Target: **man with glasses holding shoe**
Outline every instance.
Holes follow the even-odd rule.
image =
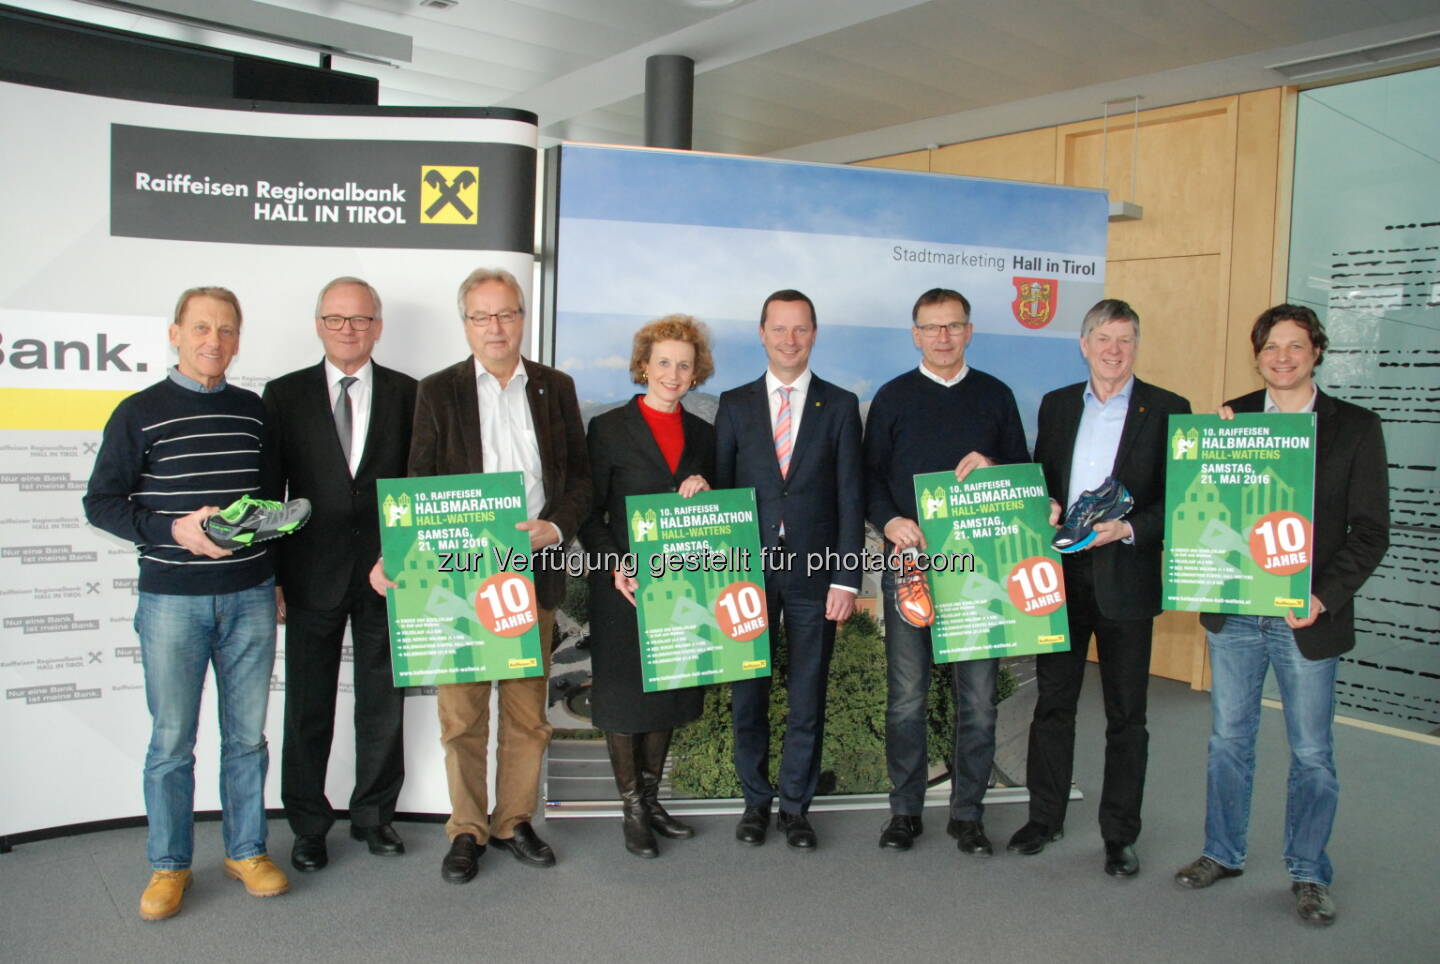
[[[329,863],[325,836],[336,818],[325,793],[346,624],[352,637],[356,783],[349,799],[350,834],[376,855],[403,855],[405,846],[391,824],[404,776],[403,741],[404,691],[393,686],[385,602],[369,589],[367,574],[380,553],[375,480],[404,474],[416,391],[415,379],[372,362],[372,352],[383,331],[381,296],[360,278],[340,277],[323,286],[315,306],[315,329],[325,349],[322,362],[269,381],[263,394],[271,436],[265,463],[267,493],[277,498],[308,498],[313,508],[310,523],[274,548],[277,573],[277,611],[285,626],[286,693],[281,795],[295,838],[290,861],[301,872],[319,871]]]

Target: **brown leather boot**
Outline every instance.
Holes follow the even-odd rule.
[[[163,920],[173,916],[181,910],[184,893],[192,883],[192,872],[188,869],[181,870],[154,870],[141,898],[139,912],[141,919],[149,921]]]
[[[684,839],[693,837],[695,833],[693,828],[670,815],[657,798],[673,730],[662,730],[636,735],[637,747],[637,761],[639,768],[642,796],[649,810],[650,826],[658,833],[670,839]]]
[[[227,876],[241,881],[250,895],[257,897],[271,897],[285,894],[289,889],[288,877],[271,860],[267,855],[264,854],[241,860],[224,859],[224,871]]]
[[[626,849],[637,856],[652,858],[659,856],[658,845],[651,827],[651,818],[639,784],[636,747],[639,736],[606,732],[606,744],[623,810],[622,828]]]

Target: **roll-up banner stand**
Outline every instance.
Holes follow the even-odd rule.
[[[546,356],[574,378],[584,419],[619,405],[641,390],[629,377],[629,353],[634,332],[651,320],[676,312],[695,315],[709,326],[716,374],[684,399],[686,410],[713,421],[721,392],[761,376],[768,362],[758,336],[759,309],[769,292],[796,287],[814,299],[819,325],[811,364],[816,374],[857,394],[863,418],[879,387],[921,361],[911,335],[911,307],[921,293],[936,287],[957,289],[969,298],[974,332],[965,360],[1011,386],[1032,444],[1039,403],[1044,393],[1088,375],[1077,342],[1084,314],[1104,294],[1108,219],[1106,192],[1088,188],[657,149],[565,144],[546,151],[544,275]],[[587,728],[590,665],[581,630],[559,620],[567,635],[555,654],[550,720],[558,729]],[[552,750],[548,786],[552,800],[569,792],[579,802],[596,786],[576,745],[574,762]],[[878,589],[878,573],[870,573],[863,593]],[[875,806],[883,806],[885,786],[874,786]],[[884,686],[884,666],[875,667],[876,686]]]
[[[320,361],[312,314],[320,286],[339,275],[359,275],[380,291],[387,324],[375,358],[419,378],[468,355],[455,300],[460,281],[478,265],[509,269],[530,300],[533,265],[537,127],[525,111],[373,108],[325,114],[168,105],[106,98],[0,82],[0,182],[5,210],[0,222],[0,728],[0,838],[144,814],[140,777],[150,728],[134,617],[138,574],[135,547],[86,525],[80,503],[106,419],[120,399],[163,378],[173,359],[166,332],[176,298],[188,286],[221,285],[236,291],[244,311],[241,350],[227,374],[232,383],[259,392],[269,378]],[[406,712],[407,778],[399,810],[445,814],[449,809],[433,698],[411,689]],[[349,655],[343,664],[327,793],[334,802],[347,800],[354,777]],[[218,742],[213,685],[207,684],[196,763],[196,810],[218,810]],[[282,636],[266,726],[277,776],[284,693]],[[279,779],[268,780],[267,806],[279,807]]]

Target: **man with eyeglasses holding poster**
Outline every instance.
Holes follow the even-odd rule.
[[[313,507],[308,525],[276,545],[277,611],[285,626],[286,693],[281,795],[294,836],[291,864],[302,872],[318,871],[328,864],[326,835],[336,818],[325,793],[344,634],[348,622],[352,640],[356,780],[349,801],[350,835],[380,857],[404,854],[404,844],[391,824],[404,777],[403,729],[404,691],[393,685],[386,604],[369,589],[368,572],[380,553],[375,480],[404,475],[416,394],[416,379],[374,363],[371,355],[383,329],[381,296],[360,278],[340,277],[323,286],[315,306],[315,329],[325,349],[322,362],[269,381],[263,393],[271,439],[266,466],[266,491],[276,498],[307,498]]]
[[[922,354],[921,364],[880,387],[869,409],[864,436],[868,520],[884,532],[887,559],[911,559],[926,548],[919,524],[913,478],[915,474],[953,470],[960,480],[978,467],[1030,461],[1013,392],[1001,380],[967,365],[964,354],[973,336],[969,301],[958,291],[936,287],[920,295],[912,310],[912,341]],[[898,573],[892,561],[882,577],[887,675],[886,748],[891,817],[882,831],[879,847],[892,851],[908,851],[921,832],[928,771],[926,703],[933,660],[930,627],[935,615],[923,570],[907,565]],[[955,707],[952,786],[947,830],[964,854],[989,857],[994,851],[982,825],[983,801],[994,760],[998,658],[954,662],[951,667]]]
[[[516,525],[527,532],[532,555],[545,674],[540,677],[439,685],[437,703],[452,814],[445,828],[452,844],[441,865],[442,879],[461,885],[475,878],[487,842],[507,851],[521,863],[541,868],[555,865],[554,850],[537,835],[530,822],[538,801],[541,768],[552,730],[546,719],[546,697],[555,611],[564,596],[566,576],[559,553],[589,512],[592,498],[588,449],[573,380],[561,371],[521,358],[524,329],[523,294],[515,277],[505,270],[482,268],[474,270],[459,287],[458,304],[471,357],[425,378],[419,386],[407,474],[412,477],[475,473],[522,472],[530,520]],[[491,686],[499,687],[495,808],[489,809],[487,774]],[[379,594],[394,586],[381,559],[372,571],[371,585]]]

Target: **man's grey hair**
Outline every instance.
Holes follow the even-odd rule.
[[[1138,315],[1127,302],[1117,299],[1103,299],[1095,304],[1084,316],[1080,333],[1082,339],[1087,338],[1091,332],[1109,322],[1119,320],[1128,321],[1133,324],[1135,337],[1138,341],[1140,334],[1140,323]]]
[[[523,315],[525,309],[524,294],[515,276],[504,269],[488,268],[477,268],[469,274],[460,286],[457,298],[457,307],[462,320],[466,317],[465,299],[471,289],[488,282],[499,282],[507,286],[515,296],[519,309]]]
[[[364,288],[372,301],[375,318],[383,320],[383,310],[381,298],[376,289],[365,280],[352,276],[341,276],[330,281],[321,289],[317,298],[315,309],[315,316],[318,320],[321,316],[322,304],[327,294],[335,288],[344,285],[356,285]]]

